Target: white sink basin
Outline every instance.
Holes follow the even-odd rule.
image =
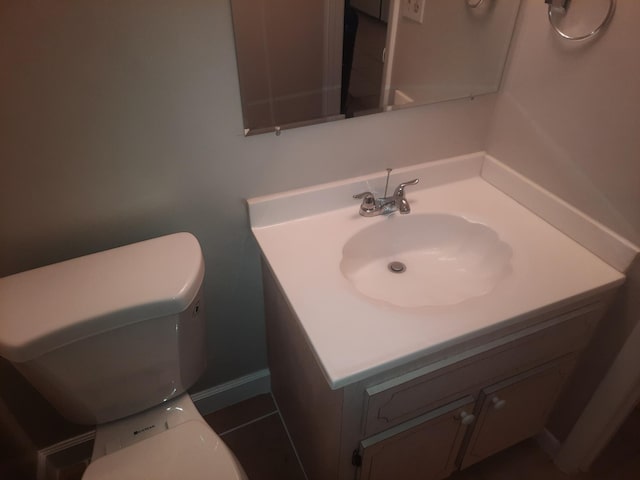
[[[402,307],[417,307],[451,305],[489,293],[496,284],[511,273],[512,248],[500,239],[494,230],[482,224],[470,222],[461,217],[447,214],[409,214],[380,218],[375,224],[365,228],[351,237],[344,246],[340,267],[343,274],[360,293],[371,299]]]
[[[403,169],[390,179],[391,187],[410,178],[420,178],[420,184],[407,192],[411,214],[368,218],[360,216],[352,194],[365,191],[382,192],[387,181],[384,173],[249,200],[252,229],[264,256],[266,274],[274,277],[299,327],[307,339],[331,388],[340,388],[473,339],[488,338],[507,327],[517,329],[537,315],[558,309],[621,284],[625,277],[574,240],[563,229],[571,230],[588,245],[596,245],[605,256],[632,259],[633,254],[600,226],[485,154],[473,154]],[[391,273],[386,266],[392,261],[405,262],[405,273]],[[545,221],[544,217],[552,218],[557,228]],[[540,205],[531,212],[525,205]],[[270,307],[287,308],[283,302]],[[519,201],[509,197],[505,192],[512,192]]]

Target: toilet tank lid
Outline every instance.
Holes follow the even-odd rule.
[[[55,349],[88,337],[136,322],[179,313],[185,310],[196,297],[204,277],[204,262],[199,243],[192,234],[183,232],[152,239],[0,278],[0,355],[13,362],[26,362]]]

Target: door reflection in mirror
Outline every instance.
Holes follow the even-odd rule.
[[[466,0],[231,0],[245,134],[260,133],[361,115],[495,92],[499,87],[508,50],[520,4],[520,0],[485,0],[474,7]]]

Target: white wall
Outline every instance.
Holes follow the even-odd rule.
[[[49,2],[0,0],[0,245],[0,276],[182,229],[193,232],[201,242],[206,260],[206,295],[208,326],[209,368],[196,391],[266,367],[259,256],[248,227],[244,198],[483,149],[495,98],[491,97],[377,115],[286,131],[279,138],[272,134],[245,138],[242,134],[242,119],[229,4],[227,0],[142,0],[134,2]]]
[[[638,52],[640,33],[637,22],[640,17],[640,1],[620,0],[610,27],[596,41],[572,43],[561,39],[552,32],[547,20],[544,1],[524,0],[506,78],[499,98],[487,147],[489,152],[635,243],[640,244],[640,58]],[[593,6],[607,4],[608,0],[589,0]],[[574,5],[568,15],[581,13]]]
[[[629,0],[618,1],[617,11],[610,26],[595,42],[570,43],[555,36],[548,23],[544,1],[524,0],[503,86],[499,96],[487,145],[488,152],[633,242],[640,244],[640,87],[640,29],[636,26],[640,13],[640,2]],[[565,437],[629,333],[640,318],[640,260],[628,272],[629,278],[608,315],[600,326],[581,366],[572,380],[558,410],[552,418],[551,428],[560,439]],[[594,25],[594,17],[606,10],[607,0],[574,1],[568,13],[574,24]]]

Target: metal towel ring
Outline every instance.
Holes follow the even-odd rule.
[[[476,2],[474,3],[470,0],[466,0],[467,6],[471,8],[476,8],[480,6],[484,1],[485,0],[476,0]]]
[[[599,34],[604,27],[608,25],[612,18],[616,8],[616,0],[609,0],[609,8],[603,21],[593,30],[585,35],[575,36],[569,35],[560,30],[556,25],[553,18],[553,2],[548,1],[549,5],[548,10],[548,18],[551,25],[555,32],[560,36],[565,39],[573,41],[578,41],[587,39]],[[563,7],[562,9],[566,14],[566,10]],[[481,4],[482,0],[479,1]]]

